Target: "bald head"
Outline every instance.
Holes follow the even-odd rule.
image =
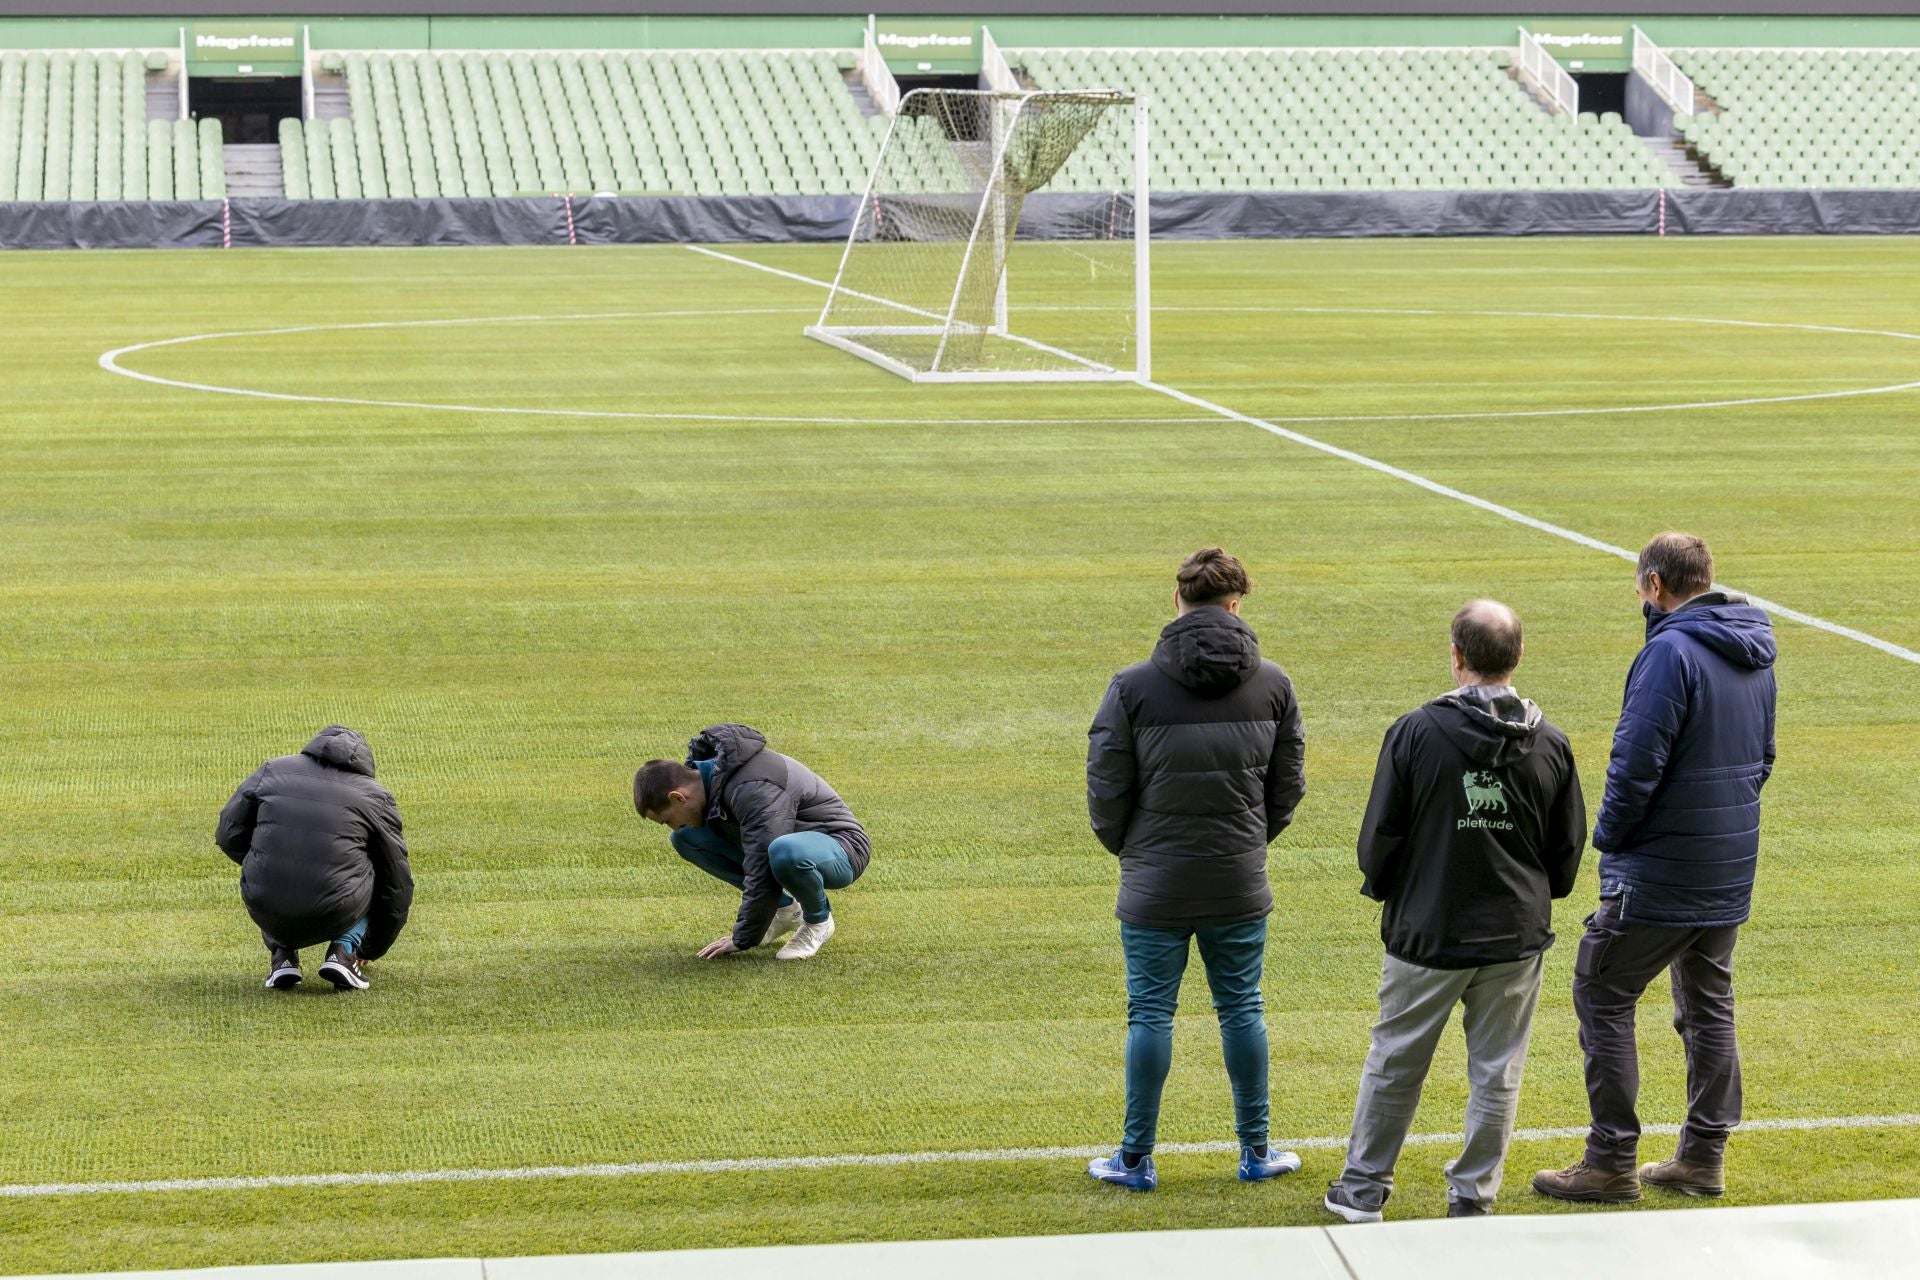
[[[1506,683],[1520,662],[1523,651],[1521,621],[1511,608],[1489,598],[1467,601],[1452,618],[1451,635],[1455,664],[1476,683]]]

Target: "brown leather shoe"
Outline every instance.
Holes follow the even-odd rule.
[[[1638,1176],[1644,1184],[1676,1191],[1695,1197],[1721,1197],[1725,1190],[1724,1167],[1719,1165],[1710,1166],[1682,1160],[1677,1157],[1668,1161],[1644,1164],[1639,1168]]]
[[[1562,1170],[1542,1170],[1532,1178],[1532,1187],[1537,1192],[1561,1200],[1583,1202],[1621,1203],[1638,1201],[1641,1197],[1640,1177],[1636,1172],[1614,1173],[1593,1168],[1582,1159]]]

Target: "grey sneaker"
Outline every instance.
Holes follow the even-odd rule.
[[[1350,1223],[1376,1223],[1384,1221],[1382,1209],[1366,1209],[1355,1202],[1340,1182],[1329,1183],[1323,1202],[1324,1209]]]
[[[1468,1199],[1453,1199],[1449,1198],[1446,1216],[1450,1219],[1491,1216],[1491,1207],[1483,1201]]]

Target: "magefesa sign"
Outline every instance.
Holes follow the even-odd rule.
[[[1570,22],[1563,19],[1529,26],[1528,30],[1562,65],[1572,69],[1611,70],[1626,69],[1630,64],[1629,32],[1626,23]]]
[[[875,21],[875,40],[890,69],[898,73],[977,73],[981,66],[979,27],[976,23],[901,19]]]
[[[295,23],[194,23],[187,32],[187,53],[191,73],[212,75],[259,74],[277,73],[298,74],[300,63],[299,30]]]

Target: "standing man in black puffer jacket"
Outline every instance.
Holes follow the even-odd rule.
[[[414,887],[394,796],[374,780],[374,757],[364,737],[350,729],[332,725],[322,731],[298,754],[269,760],[242,783],[221,813],[215,839],[221,850],[242,867],[241,896],[271,955],[268,988],[289,991],[303,980],[297,952],[303,947],[330,944],[318,973],[340,990],[365,990],[369,984],[362,965],[387,953],[407,922]]]
[[[1262,658],[1255,634],[1237,615],[1251,584],[1239,560],[1212,546],[1190,555],[1177,572],[1176,619],[1163,629],[1152,658],[1116,675],[1089,731],[1088,793],[1093,832],[1120,861],[1119,917],[1127,970],[1126,1118],[1122,1144],[1114,1156],[1091,1161],[1088,1173],[1100,1181],[1148,1192],[1158,1183],[1152,1160],[1162,1091],[1170,1067],[1173,1020],[1191,941],[1197,941],[1218,1016],[1234,1102],[1242,1181],[1264,1181],[1300,1168],[1297,1155],[1268,1148],[1268,1047],[1261,987],[1267,919],[1273,904],[1266,871],[1267,845],[1285,829],[1305,791],[1303,729],[1292,685],[1281,667]]]

